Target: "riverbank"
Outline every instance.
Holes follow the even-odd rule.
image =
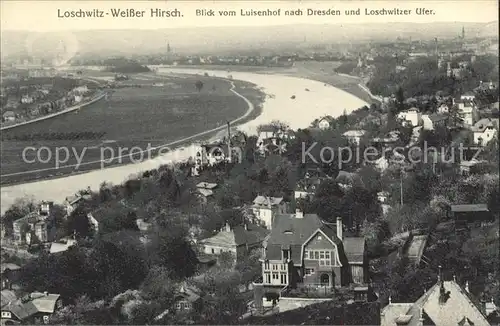
[[[106,159],[104,163],[100,160],[83,161],[76,164],[65,164],[57,168],[53,166],[46,168],[36,169],[24,172],[11,173],[2,175],[2,189],[8,187],[26,184],[31,184],[42,181],[49,181],[88,173],[95,170],[104,170],[103,165],[107,171],[115,166],[124,166],[148,159],[154,159],[161,155],[167,155],[168,160],[164,164],[174,161],[181,161],[190,157],[185,157],[184,153],[178,153],[177,150],[184,151],[184,146],[193,142],[206,141],[213,138],[221,139],[220,135],[226,134],[226,123],[225,122],[213,128],[167,143],[162,143],[139,152],[134,150],[133,155],[126,151],[122,154],[120,151],[116,151],[120,154],[113,156],[112,162]],[[254,89],[244,89],[240,84],[237,92],[235,82],[230,81],[231,87],[230,91],[237,97],[241,98],[245,103],[246,109],[244,114],[235,119],[231,120],[230,124],[234,127],[257,117],[261,111],[261,106],[250,102],[247,97],[240,94],[255,93]],[[190,156],[194,156],[195,152],[194,147],[188,147]],[[30,175],[36,175],[36,180],[23,178]],[[107,150],[111,150],[111,147],[107,146]],[[14,182],[11,181],[12,178],[16,178]]]
[[[45,120],[71,112],[78,110],[84,107],[92,104],[98,101],[106,96],[107,92],[101,92],[89,101],[71,107],[58,112],[46,115],[42,117],[37,118],[12,125],[6,126],[1,127],[0,130],[1,131],[12,129],[18,127],[37,122]]]
[[[294,77],[277,75],[263,75],[252,73],[231,72],[229,77],[227,72],[204,70],[161,68],[157,73],[164,74],[174,73],[203,75],[205,72],[212,76],[224,78],[230,77],[234,80],[243,80],[259,86],[268,95],[262,105],[262,112],[256,118],[241,125],[239,129],[253,135],[259,125],[275,120],[287,121],[292,129],[305,128],[316,118],[325,115],[338,116],[342,114],[345,108],[347,113],[368,104],[363,101],[344,91],[318,81]],[[126,180],[129,176],[173,162],[186,160],[194,154],[196,148],[191,145],[182,147],[159,157],[139,163],[118,166],[67,177],[5,187],[1,187],[1,209],[2,213],[20,197],[32,196],[39,200],[50,200],[60,203],[70,194],[90,186],[91,190],[97,190],[102,182],[107,182],[117,184]],[[225,126],[220,127],[200,134],[206,136],[211,132],[222,130]],[[187,142],[195,140],[199,134],[182,139]]]
[[[2,132],[2,171],[0,183],[2,187],[36,181],[59,178],[109,167],[142,161],[158,156],[158,151],[150,149],[175,142],[175,145],[169,146],[169,151],[186,144],[186,142],[177,142],[191,135],[197,135],[202,132],[226,125],[226,122],[240,117],[246,113],[248,106],[244,100],[231,91],[234,82],[234,90],[249,99],[258,108],[263,101],[265,94],[252,84],[241,81],[231,81],[222,78],[208,77],[200,77],[193,75],[157,76],[152,74],[134,75],[130,82],[150,87],[115,89],[106,101],[101,101],[78,112],[8,131]],[[199,93],[194,86],[196,80],[202,80],[205,86]],[[238,123],[242,123],[255,117],[257,113],[255,109],[253,114]],[[212,135],[208,134],[190,140],[201,140]],[[152,84],[161,81],[163,86],[152,87]],[[141,154],[137,152],[149,149],[151,153]],[[42,154],[38,155],[40,148],[45,148]],[[64,152],[68,147],[69,155]]]

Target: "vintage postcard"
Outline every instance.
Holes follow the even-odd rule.
[[[395,325],[483,326],[500,324],[499,241],[499,41],[498,2],[494,0],[422,1],[222,1],[56,1],[1,1],[0,169],[1,211],[1,324],[116,325]]]

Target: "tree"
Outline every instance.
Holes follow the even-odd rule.
[[[86,212],[82,206],[78,206],[67,218],[66,222],[64,227],[66,235],[71,234],[75,234],[77,238],[85,238],[92,235],[92,227]]]
[[[277,130],[275,131],[285,131],[289,129],[289,124],[286,122],[278,120],[274,120],[269,124],[272,126]]]
[[[450,125],[455,128],[457,127],[461,127],[464,121],[457,105],[452,105],[449,111],[449,113]]]
[[[261,249],[258,248],[251,251],[240,260],[238,260],[236,264],[235,269],[240,275],[240,283],[244,284],[248,284],[250,282],[255,281],[258,277],[262,275],[261,272],[261,268],[262,268],[260,260],[262,253]]]
[[[371,222],[375,222],[381,214],[381,209],[375,192],[371,192],[362,187],[353,187],[342,197],[341,215],[339,216],[346,217],[343,222],[349,227],[359,232],[361,227],[365,221]]]
[[[121,231],[113,234],[109,234],[96,240],[93,246],[93,250],[92,254],[88,259],[89,267],[98,271],[98,278],[100,283],[96,289],[98,295],[109,298],[129,289],[137,288],[144,280],[148,272],[148,267],[146,253],[143,245],[139,238],[140,234],[138,232],[126,231]]]
[[[340,118],[339,116],[338,122],[339,120],[339,125],[342,127],[347,127],[348,125],[349,120],[348,118],[346,109],[344,109],[343,113]]]
[[[211,295],[204,296],[201,311],[199,317],[199,322],[212,325],[223,324],[229,325],[238,323],[238,318],[246,311],[246,306],[244,298],[240,294],[238,289],[239,282],[239,278],[236,273],[224,271],[217,271],[219,272],[207,274],[201,286],[201,290]]]
[[[7,209],[2,217],[2,223],[5,228],[5,236],[11,236],[13,233],[13,222],[25,216],[36,208],[36,204],[33,198],[26,197],[16,200],[14,203],[9,209]]]
[[[395,95],[396,97],[396,102],[397,112],[399,112],[404,111],[405,107],[404,103],[405,99],[404,92],[402,87],[398,87],[398,88]]]
[[[111,185],[105,182],[101,183],[101,184],[99,188],[99,196],[101,203],[103,203],[112,199],[113,197],[113,195],[111,189]]]
[[[159,303],[164,309],[170,307],[174,303],[175,285],[174,281],[170,277],[170,271],[165,267],[157,266],[152,267],[142,285],[141,286],[141,290],[145,299],[149,301],[154,301]]]
[[[165,216],[163,212],[161,217],[157,218],[159,222],[155,228],[149,234],[151,240],[147,247],[152,254],[152,259],[153,263],[166,268],[169,272],[172,279],[182,279],[194,275],[196,270],[198,261],[195,253],[188,239],[188,231],[179,219]]]
[[[336,217],[341,216],[342,202],[343,192],[335,181],[328,180],[321,183],[318,188],[312,202],[306,202],[306,205],[304,209],[304,213],[316,212],[320,217],[329,222],[336,222]]]
[[[133,196],[136,192],[140,191],[141,187],[141,180],[135,179],[130,179],[132,180],[127,180],[124,184],[124,196],[125,198],[129,198]]]
[[[81,324],[80,325],[114,324],[119,323],[110,313],[105,304],[104,300],[92,302],[88,296],[82,295],[84,296],[79,297],[74,304],[66,306],[61,309],[56,311],[51,317],[51,324],[58,325],[58,324],[73,325]]]
[[[232,269],[232,268],[234,265],[236,257],[230,252],[223,252],[223,253],[219,255],[218,260],[219,265],[224,269]]]
[[[198,92],[200,92],[202,89],[204,85],[204,84],[201,80],[197,80],[195,83],[195,86]]]

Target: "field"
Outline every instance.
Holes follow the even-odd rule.
[[[2,185],[31,181],[67,175],[100,168],[102,163],[92,162],[115,157],[115,161],[106,163],[106,167],[111,165],[130,163],[130,153],[137,153],[219,126],[244,114],[248,108],[245,101],[230,91],[231,85],[230,81],[213,77],[176,75],[167,77],[150,74],[137,74],[127,81],[120,83],[118,87],[112,91],[109,97],[72,113],[12,129],[2,132],[1,162],[2,166]],[[259,105],[260,92],[240,81],[234,82],[236,91],[250,100],[255,106]],[[154,149],[149,156],[143,154],[131,155],[135,161],[156,156]],[[203,86],[199,92],[194,84],[199,80],[203,82]],[[61,163],[57,165],[56,152]],[[84,72],[88,78],[92,73]],[[125,156],[120,160],[117,156]],[[73,165],[80,163],[77,168]]]

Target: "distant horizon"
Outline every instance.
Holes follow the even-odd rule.
[[[100,1],[88,1],[82,2],[65,0],[61,1],[22,1],[11,0],[0,2],[1,31],[22,31],[33,32],[107,30],[149,30],[206,27],[263,27],[297,25],[329,25],[336,26],[340,24],[397,23],[412,23],[416,24],[443,23],[469,23],[486,24],[498,22],[498,2],[491,0],[465,0],[452,3],[448,1],[408,1],[402,2],[393,0],[377,1],[271,1],[260,2],[240,1]],[[276,16],[239,15],[242,10],[268,10],[281,10],[281,14]],[[144,17],[117,17],[112,11],[117,9],[124,10],[131,9],[144,12]],[[178,9],[182,16],[178,17],[158,17],[150,12],[156,10],[171,10]],[[372,10],[388,9],[411,10],[411,14],[373,14]],[[101,12],[84,17],[67,17],[61,14],[80,10]],[[307,9],[316,10],[338,10],[340,15],[307,15]],[[284,10],[304,10],[303,15],[285,15]],[[217,12],[221,10],[235,10],[235,15],[225,16]],[[197,9],[206,10],[214,10],[214,16],[203,13],[196,14]],[[432,14],[417,14],[416,9],[432,10]],[[360,15],[346,14],[345,10],[355,10],[360,9]]]
[[[370,25],[374,24],[378,25],[391,24],[417,24],[421,25],[428,24],[482,24],[486,25],[494,23],[499,23],[498,19],[493,21],[484,22],[476,21],[445,21],[423,22],[414,22],[410,21],[402,22],[393,21],[385,22],[366,22],[368,23],[352,22],[326,23],[288,23],[268,25],[237,25],[215,26],[183,26],[169,27],[147,28],[125,28],[121,29],[117,28],[82,29],[74,29],[66,31],[51,30],[45,31],[22,29],[9,29],[1,28],[0,30],[4,32],[19,32],[42,33],[80,32],[99,31],[157,31],[161,30],[184,29],[209,28],[245,28],[268,27],[275,27],[298,26],[310,26],[333,25]]]

